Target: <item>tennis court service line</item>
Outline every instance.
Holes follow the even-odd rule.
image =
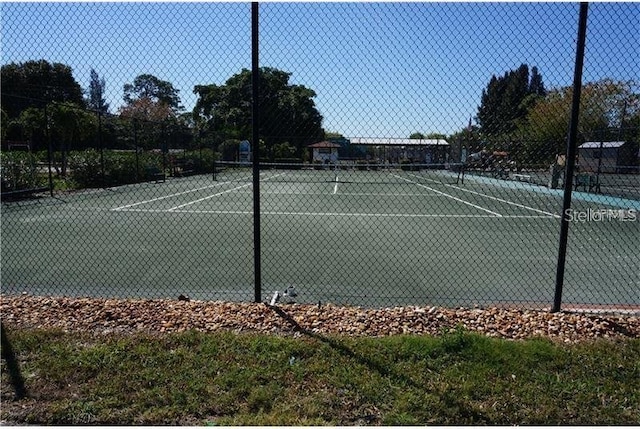
[[[253,186],[252,182],[239,186],[220,192],[186,203],[168,209],[165,211],[175,211],[184,207],[214,198],[218,196],[226,194],[244,188]],[[286,173],[280,173],[282,174],[277,174],[269,177],[265,179],[265,181],[276,177],[284,175]]]
[[[182,192],[175,193],[134,203],[118,207],[111,209],[111,211],[120,211],[148,203],[162,200],[191,193],[214,188],[226,185],[236,181],[225,181],[210,185]],[[248,186],[252,186],[250,182],[248,185],[244,185],[225,192],[215,194],[204,199],[210,198],[238,189]],[[203,200],[201,199],[187,204],[191,204]]]
[[[394,174],[394,176],[410,183],[429,190],[438,194],[454,200],[470,206],[491,214],[498,217],[503,217],[503,215],[485,208],[469,202],[451,195],[437,190],[427,186]]]
[[[529,210],[549,216],[557,218],[560,218],[560,216],[556,214],[541,210],[528,206],[492,196],[462,188],[454,185],[445,185],[450,187],[466,192],[497,201],[509,204],[517,207],[522,208]]]
[[[243,185],[233,188],[205,197],[186,203],[167,209],[164,211],[170,212],[175,211],[184,207],[203,201],[222,195],[228,193],[247,187],[252,186],[252,182],[247,184]]]
[[[223,182],[215,184],[182,192],[176,193],[139,202],[118,207],[111,209],[113,211],[118,211],[129,208],[148,203],[162,200],[174,197],[191,193],[216,187],[218,187],[231,182]]]
[[[460,190],[466,192],[486,198],[505,203],[521,208],[529,210],[549,216],[557,218],[560,218],[560,216],[556,214],[541,210],[528,206],[522,204],[499,198],[495,197],[485,194],[473,191],[450,184],[446,184],[445,186]],[[437,183],[441,183],[431,179],[425,179]]]

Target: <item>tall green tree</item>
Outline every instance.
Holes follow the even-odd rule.
[[[139,100],[148,100],[152,103],[167,106],[172,112],[176,113],[184,108],[180,103],[179,91],[168,81],[164,81],[150,74],[143,74],[136,77],[133,82],[125,84],[123,88],[124,92],[123,100],[129,105],[135,104]]]
[[[498,136],[513,132],[517,126],[517,121],[526,116],[529,110],[538,98],[543,96],[546,92],[542,77],[535,66],[532,70],[532,74],[530,79],[528,65],[523,64],[516,69],[507,72],[501,77],[492,76],[489,83],[482,93],[481,100],[476,119],[482,133],[487,136]]]
[[[314,99],[316,95],[314,91],[302,85],[294,85],[289,82],[291,73],[266,67],[259,70],[260,98],[260,128],[259,133],[260,139],[264,141],[271,158],[275,156],[275,144],[288,142],[295,148],[298,156],[302,156],[308,144],[316,142],[324,137],[322,126],[322,117],[315,105]],[[224,85],[195,85],[194,92],[199,96],[194,109],[194,119],[200,131],[207,134],[218,142],[231,139],[243,140],[251,137],[251,113],[252,89],[251,70],[243,69],[240,73],[229,78]]]
[[[104,97],[106,86],[105,78],[100,78],[95,70],[91,69],[90,75],[89,94],[87,105],[92,110],[102,113],[108,113],[109,109],[109,105]]]
[[[544,97],[547,92],[543,80],[542,76],[539,72],[537,67],[533,66],[531,70],[531,77],[529,82],[529,86],[528,90],[529,94],[533,94]]]
[[[48,103],[54,102],[73,103],[79,106],[84,106],[83,92],[81,87],[73,76],[72,68],[67,65],[59,63],[50,63],[45,60],[32,61],[20,63],[12,63],[2,66],[0,79],[2,83],[1,96],[0,102],[9,119],[16,118],[25,110],[31,107],[37,107],[41,108]]]
[[[57,143],[55,149],[59,150],[61,155],[61,169],[60,173],[62,177],[66,177],[67,171],[68,151],[80,149],[83,141],[89,136],[95,134],[96,126],[96,119],[94,115],[81,108],[68,104],[55,103],[48,106],[47,112],[49,123],[50,131],[53,135],[52,140]]]

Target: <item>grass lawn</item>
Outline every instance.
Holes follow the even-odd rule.
[[[397,336],[370,338],[306,335],[296,337],[261,334],[208,333],[190,332],[157,336],[116,334],[99,336],[50,330],[6,330],[19,364],[29,397],[15,401],[5,359],[2,363],[2,424],[217,425],[498,425],[614,425],[637,424],[640,420],[640,339],[590,341],[568,345],[541,339],[521,341],[494,339],[456,329],[438,336]]]

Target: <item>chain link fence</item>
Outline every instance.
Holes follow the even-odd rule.
[[[202,300],[326,302],[377,307],[402,305],[550,307],[561,275],[563,306],[628,308],[640,306],[640,125],[638,39],[640,8],[635,3],[597,3],[589,5],[576,142],[569,141],[580,5],[563,3],[178,3],[6,3],[2,5],[2,238],[2,293],[135,298],[176,298],[182,295]],[[565,254],[562,250],[561,223],[569,225]],[[568,142],[575,144],[576,160],[567,160]],[[571,206],[562,209],[570,191]]]

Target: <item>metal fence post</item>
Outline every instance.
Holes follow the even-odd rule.
[[[259,147],[259,38],[259,27],[258,22],[259,6],[259,2],[252,2],[252,121],[253,165],[253,189],[254,233],[254,302],[261,302],[261,251],[260,212]]]
[[[569,210],[571,206],[571,200],[573,177],[577,144],[577,135],[582,73],[585,46],[588,3],[580,3],[580,9],[577,45],[573,89],[572,108],[567,145],[567,157],[565,171],[563,208],[561,216],[561,225],[555,293],[552,312],[557,312],[561,310],[562,293],[566,258],[566,254],[569,226]]]
[[[45,135],[47,142],[48,179],[50,196],[53,197],[54,195],[53,172],[52,173],[53,163],[53,152],[51,134],[49,128],[49,122],[47,106],[45,102],[44,109]]]

